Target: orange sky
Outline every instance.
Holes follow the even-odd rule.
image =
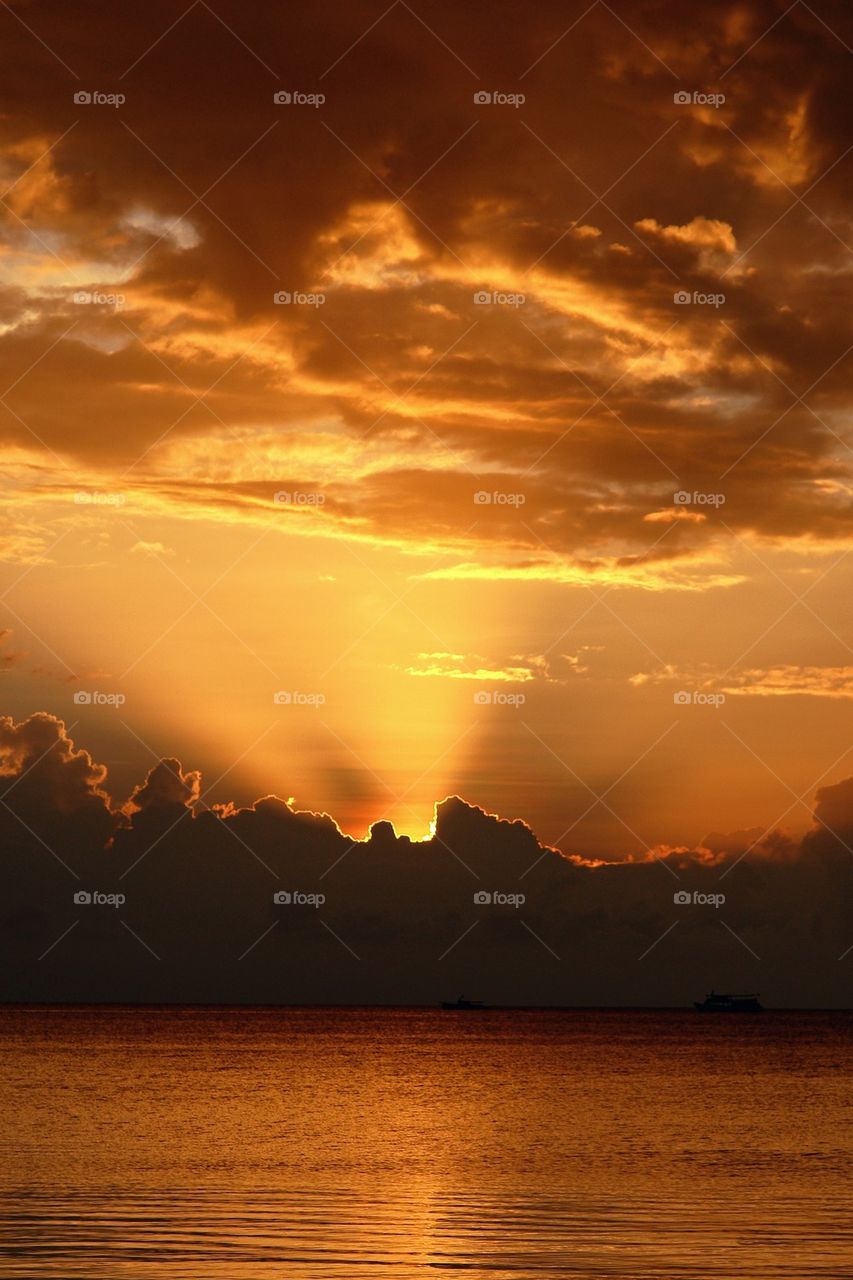
[[[0,119],[0,425],[6,498],[0,528],[4,714],[56,713],[109,772],[112,795],[122,800],[161,755],[202,771],[210,800],[245,802],[269,792],[330,814],[354,836],[385,816],[411,836],[426,834],[436,800],[451,793],[531,825],[541,839],[583,856],[616,858],[762,824],[805,830],[816,788],[850,776],[851,620],[850,280],[853,267],[848,110],[851,21],[845,10],[732,4],[694,8],[656,1],[575,6],[342,5],[296,12],[276,5],[105,7],[96,33],[59,1],[17,2],[0,11],[8,63]]]

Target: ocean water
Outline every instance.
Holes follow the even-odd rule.
[[[729,1018],[670,1012],[549,1012],[328,1009],[39,1009],[1,1010],[0,1277],[198,1280],[405,1280],[446,1275],[476,1280],[527,1280],[538,1277],[676,1280],[853,1277],[853,1224],[850,1189],[853,1149],[853,1016],[841,1014],[774,1014]]]

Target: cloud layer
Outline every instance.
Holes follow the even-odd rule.
[[[539,843],[526,823],[503,820],[455,796],[438,803],[431,838],[419,843],[396,835],[389,823],[376,823],[366,841],[351,840],[328,815],[299,811],[272,794],[245,808],[199,804],[200,777],[173,759],[159,761],[123,807],[105,791],[106,770],[70,740],[61,721],[42,712],[22,723],[0,720],[0,760],[5,788],[0,812],[5,884],[2,913],[3,998],[53,1000],[352,1001],[433,1002],[462,990],[496,1002],[543,1004],[685,1004],[709,988],[759,988],[770,1004],[839,1006],[847,1002],[853,939],[853,779],[818,791],[813,830],[799,843],[772,829],[710,834],[698,848],[661,849],[617,864],[566,856]]]
[[[850,16],[837,4],[820,17],[797,4],[778,23],[772,4],[711,6],[690,15],[670,0],[633,0],[616,13],[601,4],[569,26],[564,6],[430,6],[424,14],[398,3],[383,17],[368,4],[322,6],[317,24],[295,10],[196,4],[176,21],[164,0],[135,13],[94,2],[82,24],[51,0],[9,6],[1,19],[16,51],[3,85],[3,252],[7,269],[0,357],[6,395],[0,427],[8,443],[47,471],[40,496],[75,492],[81,474],[146,503],[247,522],[265,517],[275,492],[322,492],[324,504],[302,510],[304,530],[444,550],[494,576],[531,566],[559,583],[578,573],[672,586],[702,583],[729,554],[721,521],[742,536],[835,543],[849,540],[851,479],[846,421],[852,329],[847,301],[852,245],[846,109]],[[648,524],[680,492],[725,495],[725,509],[697,508],[698,519]],[[476,492],[522,494],[524,505],[473,506]],[[281,88],[324,96],[321,106],[274,103]],[[74,93],[124,93],[121,106],[74,103]],[[499,93],[524,95],[523,106],[501,105]]]

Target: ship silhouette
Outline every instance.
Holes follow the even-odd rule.
[[[450,1001],[442,1002],[441,1009],[446,1010],[470,1011],[483,1010],[485,1006],[482,1001],[470,1000],[467,999],[461,994],[456,1001]]]
[[[763,1012],[764,1010],[758,998],[758,993],[740,994],[725,994],[717,993],[712,990],[702,1002],[694,1002],[694,1008],[701,1012],[728,1013],[748,1013]]]

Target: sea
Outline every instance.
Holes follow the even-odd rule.
[[[423,1280],[443,1276],[479,1280],[600,1280],[799,1280],[853,1277],[853,1014],[824,1012],[705,1015],[691,1011],[499,1010],[460,1012],[421,1008],[15,1007],[0,1009],[0,1276],[26,1280],[150,1280]]]

